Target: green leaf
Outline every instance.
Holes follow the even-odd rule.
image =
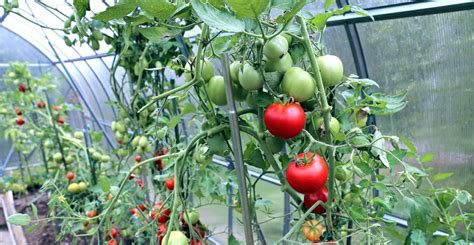
[[[233,234],[231,234],[228,238],[228,244],[231,245],[240,245],[241,243],[235,238]]]
[[[180,32],[179,30],[175,29],[171,30],[167,28],[163,27],[150,27],[148,28],[143,28],[139,29],[139,32],[149,40],[152,42],[159,43],[164,43],[177,36]]]
[[[469,192],[462,190],[461,190],[457,192],[456,199],[457,200],[462,204],[464,205],[472,201],[472,196]]]
[[[323,30],[325,27],[328,19],[333,16],[336,15],[341,15],[351,10],[351,5],[347,5],[342,8],[338,9],[334,11],[320,14],[318,14],[310,20],[310,23],[315,26],[318,30]]]
[[[403,136],[401,136],[400,139],[402,142],[408,149],[411,153],[416,154],[417,152],[416,148],[408,139]]]
[[[159,175],[155,175],[153,178],[155,181],[162,182],[166,180],[170,177],[171,173],[169,172],[164,174]]]
[[[76,12],[79,18],[80,19],[81,19],[86,15],[86,11],[89,10],[90,10],[90,5],[89,0],[73,0],[73,5]]]
[[[238,18],[243,18],[247,17],[249,18],[258,19],[258,16],[268,8],[270,1],[271,0],[227,0],[227,3],[232,9],[236,14]]]
[[[385,193],[390,191],[388,189],[385,185],[386,184],[380,183],[376,183],[372,186],[378,190]]]
[[[365,78],[363,79],[357,79],[349,77],[347,78],[350,84],[356,85],[360,85],[365,87],[376,86],[374,87],[379,87],[379,84],[374,81],[370,79]]]
[[[271,7],[276,8],[283,10],[290,10],[295,4],[295,0],[272,0],[271,3]]]
[[[436,181],[443,180],[447,178],[448,178],[454,174],[451,172],[448,173],[439,173],[433,176],[433,180]]]
[[[290,21],[306,4],[306,1],[304,0],[297,0],[297,2],[291,7],[290,11],[286,11],[284,14],[277,17],[276,22],[279,23],[286,23]]]
[[[380,207],[382,207],[389,212],[392,210],[392,207],[389,202],[387,202],[381,198],[379,197],[374,197],[376,198],[372,199],[372,202],[376,205]]]
[[[32,213],[32,215],[34,219],[38,219],[38,211],[36,205],[33,204],[35,203],[31,203]]]
[[[219,133],[207,138],[207,143],[209,148],[209,152],[212,154],[221,155],[227,150],[227,144],[225,143],[225,139],[222,133]]]
[[[325,0],[324,5],[324,10],[327,11],[328,11],[330,6],[336,2],[335,0]]]
[[[374,18],[368,11],[357,6],[352,6],[350,10],[358,15],[363,16],[368,16],[373,20],[371,21],[375,21]]]
[[[370,145],[371,142],[368,140],[366,136],[362,135],[359,135],[352,137],[348,140],[350,144],[354,147],[365,147],[369,145]]]
[[[245,23],[241,20],[238,19],[228,11],[220,10],[216,9],[216,8],[209,4],[204,4],[197,0],[191,0],[192,7],[197,15],[200,19],[211,27],[221,30],[231,32],[243,32],[245,29]]]
[[[178,114],[180,115],[177,115],[172,118],[171,119],[168,124],[167,126],[171,129],[177,126],[181,119],[183,115],[182,114]]]
[[[420,162],[422,163],[426,163],[432,161],[434,158],[434,154],[432,153],[428,153],[424,155],[420,158]]]
[[[430,203],[426,198],[417,196],[413,198],[407,196],[403,196],[403,204],[405,213],[407,213],[409,217],[408,221],[409,229],[419,229],[425,231],[427,227],[428,222],[428,218],[431,214]]]
[[[412,245],[417,244],[421,245],[426,244],[425,235],[425,234],[422,230],[416,229],[418,230],[413,230],[410,235],[411,243]]]
[[[27,225],[31,222],[31,219],[29,215],[27,214],[19,213],[11,215],[7,218],[7,222],[11,224],[16,225],[22,226]]]
[[[138,5],[134,2],[127,2],[129,3],[120,4],[109,7],[104,11],[94,16],[93,19],[106,22],[115,19],[123,18],[133,11],[137,6]]]
[[[367,219],[367,214],[366,210],[365,210],[361,207],[350,207],[349,210],[349,215],[354,219],[358,221],[362,221]]]
[[[140,0],[138,5],[148,14],[156,18],[157,18],[161,21],[165,21],[170,15],[174,13],[174,12],[177,8],[176,6],[166,0]]]
[[[99,184],[103,192],[107,193],[109,192],[111,187],[110,184],[109,180],[108,180],[107,176],[101,176],[99,180]]]
[[[384,165],[385,167],[389,168],[390,166],[390,164],[387,158],[387,154],[385,148],[385,140],[383,137],[383,136],[379,130],[378,130],[374,132],[373,138],[371,152],[376,156],[378,156],[380,160]]]
[[[243,155],[244,159],[244,162],[255,167],[265,170],[269,167],[269,165],[264,159],[261,151],[256,145],[254,142],[251,141],[247,143],[246,148]]]
[[[184,115],[192,112],[195,112],[196,110],[195,106],[191,103],[187,103],[182,106],[180,106],[181,113]]]

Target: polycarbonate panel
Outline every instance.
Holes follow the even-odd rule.
[[[354,65],[354,60],[350,46],[349,40],[346,33],[344,26],[335,26],[333,27],[328,27],[325,32],[324,37],[324,42],[327,49],[325,53],[338,56],[344,64],[344,74],[348,75],[351,74],[356,74],[355,63]]]
[[[383,6],[397,4],[414,2],[418,2],[417,1],[409,0],[369,0],[371,1],[363,0],[349,0],[349,2],[351,5],[355,5],[364,8],[370,8]]]
[[[391,93],[408,89],[407,106],[402,112],[390,117],[378,117],[377,122],[385,132],[405,136],[414,142],[421,154],[433,152],[436,156],[433,162],[426,165],[436,167],[430,174],[435,174],[441,172],[453,172],[455,176],[436,183],[440,186],[452,186],[468,190],[473,194],[472,176],[474,172],[474,129],[472,125],[474,114],[472,107],[474,100],[474,85],[472,81],[474,76],[474,11],[469,11],[459,12],[393,20],[362,24],[358,25],[361,39],[367,60],[370,77],[379,83],[383,91]]]

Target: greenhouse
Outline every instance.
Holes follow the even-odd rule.
[[[470,0],[434,1],[401,0],[222,0],[4,0],[0,5],[0,244],[233,244],[474,244],[474,181],[474,130],[472,126],[474,89],[474,2]]]

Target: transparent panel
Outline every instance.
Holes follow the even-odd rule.
[[[388,133],[399,134],[405,136],[414,142],[421,154],[431,152],[435,153],[435,160],[428,166],[434,166],[435,170],[432,174],[443,172],[453,172],[455,176],[439,182],[438,186],[452,186],[468,190],[473,194],[472,176],[474,172],[474,129],[472,125],[474,114],[472,107],[474,100],[474,86],[472,82],[474,75],[474,25],[474,11],[469,11],[459,12],[362,24],[358,25],[367,60],[370,77],[379,83],[384,91],[392,93],[403,90],[408,89],[408,104],[404,111],[393,116],[377,118],[377,123]]]
[[[406,3],[415,2],[417,1],[409,0],[369,0],[371,1],[363,0],[349,0],[349,2],[350,4],[358,6],[364,8],[378,7],[383,6],[397,4]]]
[[[326,47],[326,53],[338,56],[342,61],[344,65],[344,74],[356,74],[356,71],[354,61],[351,50],[349,40],[346,33],[344,26],[335,26],[333,27],[328,27],[325,32],[324,36],[324,40]]]

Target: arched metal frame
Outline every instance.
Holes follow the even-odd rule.
[[[458,11],[470,10],[474,9],[474,2],[467,0],[454,0],[452,1],[436,1],[432,2],[420,1],[414,1],[407,3],[376,7],[365,9],[377,20],[386,20],[436,14]],[[68,72],[64,63],[72,63],[78,61],[84,61],[100,84],[106,95],[108,95],[105,87],[101,82],[96,72],[87,62],[87,60],[94,59],[100,59],[106,68],[107,66],[102,58],[111,56],[111,54],[93,52],[93,55],[89,55],[81,56],[81,52],[73,48],[68,48],[75,51],[81,57],[68,59],[61,59],[58,52],[50,41],[48,36],[43,29],[44,35],[52,49],[54,54],[48,54],[35,44],[37,43],[29,42],[48,58],[54,66],[60,65],[62,69],[57,68],[65,74],[68,81],[80,96],[95,121],[108,137],[103,126],[108,124],[99,119],[85,98],[82,91],[77,83]],[[349,42],[354,60],[356,71],[362,77],[370,77],[363,50],[357,29],[357,24],[372,21],[369,17],[351,13],[341,16],[336,16],[329,19],[328,26],[344,26]],[[385,218],[396,222],[399,226],[403,227],[407,226],[406,220],[388,214]],[[261,180],[278,185],[279,181],[265,175]],[[214,163],[227,167],[233,165],[223,160],[215,159]],[[349,4],[350,0],[337,0],[337,4],[341,6]],[[289,200],[285,194],[285,213],[289,213],[287,209]],[[289,219],[285,219],[284,231],[289,229]],[[250,176],[258,176],[258,173],[250,171]],[[87,78],[81,74],[81,75],[87,83]],[[94,89],[91,90],[97,100]],[[58,60],[53,61],[50,57],[54,57]],[[60,37],[60,34],[56,33],[54,34]],[[230,224],[229,230],[233,230]],[[228,217],[232,218],[231,212]],[[64,21],[57,16],[59,20]],[[102,105],[98,103],[99,108]],[[113,112],[116,117],[116,111]],[[102,2],[107,5],[105,1]],[[78,69],[75,65],[73,66]]]

